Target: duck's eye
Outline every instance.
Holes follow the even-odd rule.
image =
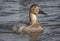
[[[36,8],[36,7],[37,6],[33,7]]]

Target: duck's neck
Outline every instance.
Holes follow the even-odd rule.
[[[29,14],[30,24],[36,24],[37,22],[37,16],[35,14],[31,13]]]

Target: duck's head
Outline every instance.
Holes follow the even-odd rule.
[[[39,5],[35,4],[34,4],[32,5],[31,5],[30,9],[30,13],[32,13],[36,15],[38,14],[42,14],[47,15],[44,11],[42,11]]]

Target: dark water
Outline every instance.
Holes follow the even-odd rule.
[[[4,28],[6,24],[7,25],[10,25],[14,23],[15,22],[21,21],[26,22],[28,22],[28,18],[29,8],[31,4],[36,3],[40,5],[42,10],[48,14],[47,16],[43,15],[38,15],[38,18],[39,22],[44,29],[44,31],[42,35],[38,37],[38,39],[36,40],[41,41],[60,41],[60,0],[0,0],[0,25],[1,23],[0,28]],[[2,32],[7,32],[10,30],[4,29],[0,29],[0,37],[0,41],[28,41],[29,38],[27,36],[21,37],[21,35],[18,35],[10,33],[1,33]],[[2,26],[3,23],[4,26]]]

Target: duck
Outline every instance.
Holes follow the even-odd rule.
[[[28,25],[23,25],[20,27],[18,27],[20,28],[16,31],[16,29],[14,29],[15,31],[20,33],[24,34],[28,34],[31,38],[30,41],[36,41],[37,36],[41,34],[41,32],[42,34],[44,30],[43,29],[39,24],[38,19],[37,21],[37,16],[38,14],[42,14],[47,15],[44,11],[43,12],[38,4],[33,4],[30,6],[29,13],[29,17],[30,25],[26,26]]]

